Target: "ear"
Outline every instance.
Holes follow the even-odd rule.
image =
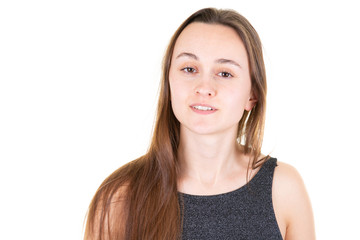
[[[252,91],[251,95],[246,103],[245,108],[246,111],[250,111],[256,104],[258,100],[255,94]]]

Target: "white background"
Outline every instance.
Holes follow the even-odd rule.
[[[359,155],[357,149],[360,134],[359,123],[360,39],[359,28],[360,18],[355,1],[225,1],[96,1],[86,0],[38,1],[9,1],[0,2],[0,239],[81,239],[83,223],[89,202],[102,180],[121,165],[145,153],[151,136],[160,76],[160,63],[170,37],[183,20],[196,10],[209,6],[235,9],[246,17],[258,31],[264,46],[269,88],[266,133],[263,152],[268,153],[296,167],[303,177],[313,204],[318,239],[360,239],[358,234],[360,209],[359,184]]]

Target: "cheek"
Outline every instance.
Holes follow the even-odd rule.
[[[242,89],[237,91],[231,90],[233,91],[228,92],[226,99],[226,105],[230,107],[228,109],[232,116],[237,119],[240,120],[244,112],[246,106],[249,99],[249,95],[248,91]],[[238,88],[232,88],[235,89],[240,89]]]
[[[172,69],[170,67],[169,78],[169,82],[170,94],[170,98],[172,102],[175,100],[177,94],[176,89],[177,89],[176,85],[176,81],[172,80],[176,78],[174,78]]]
[[[170,98],[173,103],[176,99],[176,95],[177,95],[175,84],[174,85],[173,81],[170,80],[169,82],[170,92]]]
[[[176,82],[170,81],[170,96],[172,108],[174,113],[176,113],[178,111],[179,105],[183,97],[182,98],[181,90]]]
[[[171,100],[175,102],[182,101],[186,98],[187,89],[185,84],[182,82],[175,79],[169,81],[170,85],[170,92]]]
[[[227,93],[228,98],[228,103],[232,105],[236,105],[241,108],[242,108],[247,104],[245,103],[249,100],[250,94],[249,95],[250,90],[245,86],[235,86],[231,88],[230,88],[228,92]]]
[[[180,122],[181,122],[181,118],[183,111],[181,101],[182,103],[182,97],[178,88],[175,83],[170,83],[170,91],[171,107],[176,119]]]

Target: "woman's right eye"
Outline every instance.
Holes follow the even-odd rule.
[[[191,67],[184,67],[186,68],[182,68],[181,70],[187,73],[195,73],[196,71],[196,69]]]

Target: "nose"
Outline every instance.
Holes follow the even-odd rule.
[[[200,80],[198,84],[195,89],[195,92],[197,95],[201,95],[207,97],[214,97],[216,95],[216,91],[214,87],[210,82],[212,80]]]

